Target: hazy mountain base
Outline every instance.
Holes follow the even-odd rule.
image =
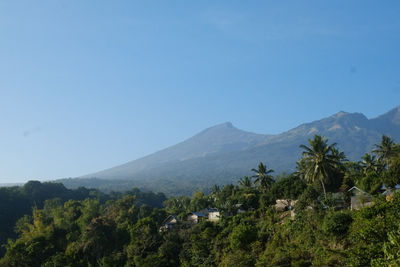
[[[163,192],[166,196],[182,196],[184,195],[189,196],[197,191],[201,191],[208,193],[212,187],[216,184],[216,179],[188,179],[176,180],[162,179],[146,181],[147,180],[110,180],[94,178],[83,178],[73,179],[72,178],[68,179],[57,180],[69,189],[75,189],[83,186],[89,188],[94,188],[106,193],[109,193],[115,191],[123,192],[135,187],[143,191]],[[227,184],[231,182],[230,180],[219,179],[218,185]]]

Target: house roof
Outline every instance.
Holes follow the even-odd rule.
[[[206,215],[200,212],[192,212],[190,213],[199,217],[208,217]]]
[[[382,190],[383,190],[385,191],[381,194],[386,195],[390,195],[400,189],[400,185],[396,184],[394,188],[386,187],[386,185],[384,189],[382,186]]]
[[[210,208],[206,210],[208,210],[208,212],[218,212],[218,209],[216,208]]]
[[[387,186],[385,185],[387,184],[383,184],[381,188],[381,190],[386,190],[393,189]],[[400,189],[400,184],[396,184],[394,187],[394,189]]]
[[[355,186],[354,186],[348,190],[348,192],[356,190],[365,194],[370,195],[368,193],[359,188]]]
[[[178,221],[178,219],[177,215],[170,215],[161,223],[164,224],[165,224],[174,219]]]

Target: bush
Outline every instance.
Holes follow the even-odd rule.
[[[347,232],[352,221],[352,218],[350,214],[346,212],[335,212],[329,214],[325,216],[324,221],[322,226],[322,230],[327,234],[340,237],[345,235]]]
[[[257,237],[257,231],[256,227],[250,225],[240,224],[234,228],[231,235],[230,236],[230,242],[232,249],[247,249],[251,243],[255,241]]]

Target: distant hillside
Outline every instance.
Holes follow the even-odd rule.
[[[382,134],[386,134],[398,141],[400,140],[400,106],[376,118],[369,119],[360,113],[351,113],[341,112],[320,120],[303,124],[293,129],[278,135],[265,135],[246,132],[236,128],[229,122],[209,128],[183,142],[142,158],[102,171],[75,179],[62,180],[67,186],[74,187],[81,185],[118,189],[130,186],[138,186],[145,189],[155,190],[170,187],[170,191],[186,192],[190,188],[205,188],[210,187],[214,184],[221,184],[231,182],[236,182],[238,178],[244,175],[250,175],[250,169],[256,167],[260,161],[264,162],[278,173],[284,171],[293,171],[301,152],[299,148],[299,144],[307,144],[307,140],[311,138],[316,134],[326,136],[330,143],[336,142],[340,150],[345,152],[350,160],[359,160],[364,154],[372,149],[374,144],[379,142]]]

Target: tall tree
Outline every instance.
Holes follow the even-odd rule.
[[[376,144],[374,149],[373,152],[378,155],[378,159],[384,162],[385,166],[389,169],[390,160],[396,156],[399,153],[398,148],[393,140],[388,136],[383,134],[380,144]]]
[[[252,186],[252,182],[250,178],[248,176],[244,176],[242,179],[241,177],[238,183],[241,187],[246,188],[250,188]]]
[[[273,176],[271,175],[270,174],[275,171],[271,169],[267,169],[267,166],[261,162],[260,162],[257,169],[252,169],[252,170],[255,174],[251,177],[255,178],[254,184],[258,184],[258,185],[262,192],[266,192],[267,188],[269,188],[274,182]]]
[[[360,164],[364,173],[365,174],[369,172],[376,172],[378,171],[380,166],[376,159],[376,157],[367,153],[362,157],[362,162],[361,160]]]
[[[324,196],[326,196],[325,182],[329,182],[330,177],[337,169],[340,164],[340,159],[342,156],[339,157],[334,151],[336,144],[328,145],[328,140],[318,135],[314,135],[314,139],[309,139],[309,147],[305,145],[299,145],[304,150],[302,153],[303,158],[301,159],[304,170],[304,178],[310,183],[320,182],[323,188]]]

